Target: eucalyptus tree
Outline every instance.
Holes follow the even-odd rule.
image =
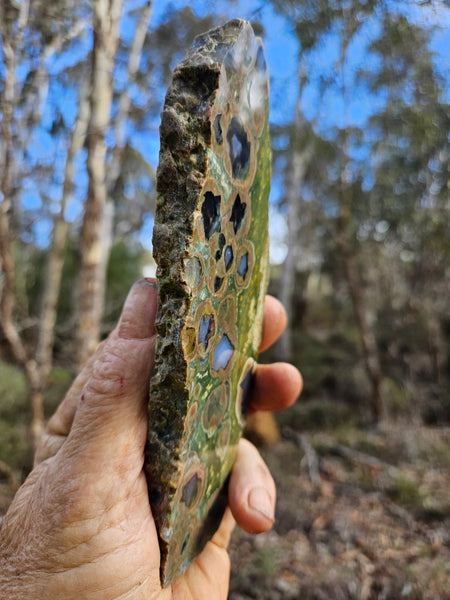
[[[107,205],[106,168],[107,145],[106,136],[111,123],[111,112],[113,97],[113,81],[112,76],[116,54],[119,42],[120,24],[123,7],[123,0],[100,0],[93,3],[93,37],[91,57],[90,92],[90,117],[87,134],[87,156],[88,190],[84,208],[84,212],[80,243],[81,262],[79,284],[79,295],[77,299],[78,318],[77,327],[77,364],[81,366],[95,350],[100,339],[100,322],[103,305],[107,251],[102,241],[107,232],[104,226],[107,222],[105,216],[105,209]]]
[[[338,294],[341,284],[339,273],[345,282],[361,341],[361,354],[371,388],[370,410],[375,421],[383,417],[384,375],[393,373],[382,351],[393,329],[381,322],[383,307],[395,301],[394,294],[400,280],[410,302],[417,296],[417,285],[423,285],[420,303],[426,313],[433,342],[437,375],[441,379],[446,353],[442,338],[443,298],[446,287],[445,252],[433,253],[436,245],[430,236],[434,223],[436,232],[446,230],[444,213],[448,208],[448,189],[446,185],[448,169],[448,108],[443,97],[443,86],[430,47],[433,31],[426,23],[428,6],[403,2],[306,2],[273,0],[272,4],[290,20],[299,43],[299,63],[306,79],[299,96],[289,144],[284,197],[289,205],[288,228],[298,232],[289,238],[294,247],[289,249],[281,282],[292,281],[300,274],[288,275],[296,267],[290,256],[301,257],[310,243],[304,234],[311,227],[319,227],[323,231],[322,270],[330,272]],[[318,154],[311,143],[309,162],[320,170],[321,178],[298,177],[297,145],[291,142],[298,136],[306,136],[302,144],[308,146],[307,138],[320,137],[323,142],[322,147],[333,147],[328,154]],[[409,279],[413,270],[401,264],[408,246],[415,246],[413,265],[420,266],[427,277],[416,277],[416,289],[412,290]],[[321,222],[309,221],[310,211],[304,211],[305,194],[322,212]],[[397,285],[383,286],[382,277],[389,270]],[[311,126],[296,132],[299,116]],[[333,261],[324,261],[326,250]],[[440,314],[441,325],[436,323],[436,314]],[[430,250],[420,253],[418,248]],[[297,188],[292,195],[292,184]]]
[[[152,6],[151,0],[146,0],[136,8],[126,3],[111,0],[109,4],[97,3],[94,15],[91,78],[91,117],[87,137],[87,169],[89,177],[88,191],[84,208],[80,247],[81,263],[78,294],[76,299],[77,321],[76,351],[78,364],[82,364],[95,348],[102,336],[102,316],[104,312],[107,267],[112,245],[117,241],[131,239],[142,226],[143,216],[154,208],[154,168],[149,162],[145,147],[138,139],[144,131],[154,144],[162,102],[162,93],[166,86],[177,55],[189,46],[194,36],[210,26],[211,18],[197,18],[190,9],[173,10],[169,8],[165,18],[155,25],[149,24]],[[126,41],[121,35],[120,22],[131,21],[132,36]]]
[[[44,377],[34,353],[34,348],[30,349],[24,325],[29,312],[25,302],[17,302],[20,297],[18,264],[23,250],[23,238],[22,207],[26,200],[27,181],[35,181],[34,191],[38,190],[49,171],[48,167],[37,155],[30,157],[30,147],[42,129],[42,120],[48,96],[50,75],[49,65],[54,56],[63,52],[83,32],[82,5],[75,9],[63,0],[50,4],[38,1],[32,3],[27,0],[17,3],[6,0],[0,4],[0,36],[4,67],[1,73],[0,104],[2,128],[0,159],[1,182],[0,227],[1,294],[0,301],[0,326],[11,353],[17,363],[23,367],[29,385],[32,417],[31,424],[32,441],[35,445],[41,433],[43,420],[42,386]]]
[[[80,296],[88,305],[98,305],[103,295],[106,261],[96,272],[93,285],[88,276],[95,250],[92,245],[104,221],[103,210],[105,193],[116,184],[121,156],[132,153],[123,134],[124,122],[130,109],[127,93],[139,61],[139,53],[146,33],[151,3],[147,0],[130,26],[134,40],[120,49],[129,73],[126,83],[120,91],[105,88],[113,73],[115,52],[114,44],[119,45],[119,23],[128,13],[122,14],[120,4],[79,3],[75,6],[62,0],[51,4],[42,2],[2,3],[0,18],[1,48],[6,68],[0,72],[0,108],[2,119],[2,138],[0,144],[1,187],[0,234],[1,281],[0,326],[13,359],[22,366],[29,382],[31,400],[33,443],[39,438],[43,421],[43,390],[51,368],[57,309],[68,236],[77,236],[77,221],[71,226],[66,217],[74,211],[74,205],[83,206],[83,197],[88,189],[84,213],[83,243],[77,244],[83,269],[77,279],[89,293]],[[32,270],[43,246],[47,251],[47,268],[38,276]],[[106,146],[105,137],[115,131],[116,147]],[[41,289],[42,304],[36,296],[26,297],[29,289]],[[91,36],[96,27],[96,55]],[[65,327],[66,346],[72,332]],[[90,179],[90,187],[83,184],[86,179]],[[96,210],[99,218],[91,219]],[[108,172],[107,163],[114,167]],[[70,294],[75,287],[72,280]]]
[[[448,379],[445,366],[448,360],[448,338],[445,333],[450,317],[448,298],[450,291],[449,263],[450,253],[450,219],[449,188],[450,164],[448,82],[445,78],[445,65],[438,61],[430,46],[430,38],[440,26],[436,18],[433,27],[426,27],[406,15],[384,12],[380,36],[371,45],[371,50],[379,60],[380,68],[377,76],[371,78],[370,85],[375,94],[385,93],[387,97],[384,110],[374,114],[370,120],[370,129],[378,134],[372,147],[374,181],[370,198],[372,211],[377,222],[383,222],[384,248],[388,260],[396,265],[395,277],[403,282],[403,287],[394,280],[392,269],[390,278],[397,315],[403,314],[403,320],[391,312],[390,351],[403,366],[403,376],[411,379],[415,388],[419,390],[424,380],[429,380],[434,397],[438,386],[441,402],[448,405]],[[409,357],[406,364],[398,341],[406,319],[411,323],[407,344]],[[441,7],[443,23],[450,19],[450,8]],[[415,392],[416,399],[422,394]]]

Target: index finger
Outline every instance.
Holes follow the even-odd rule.
[[[269,347],[279,338],[286,327],[287,323],[287,313],[280,301],[270,295],[266,295],[263,320],[262,337],[259,351],[261,352],[265,350]]]

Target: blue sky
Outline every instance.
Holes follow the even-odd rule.
[[[180,8],[189,5],[201,16],[213,12],[218,24],[236,16],[261,22],[265,30],[263,38],[271,80],[271,123],[279,125],[292,121],[297,95],[297,78],[299,47],[289,20],[277,14],[269,3],[253,0],[218,1],[198,0],[194,3],[183,0],[154,0],[150,25],[150,30],[162,20],[169,6]],[[335,85],[331,85],[325,95],[319,95],[319,76],[326,75],[333,78],[339,54],[339,35],[332,31],[323,44],[308,59],[310,81],[303,94],[302,109],[308,119],[312,119],[319,114],[318,127],[323,136],[332,131],[334,127],[349,124],[362,127],[370,114],[382,108],[386,96],[370,94],[361,86],[348,102],[344,102]],[[51,60],[48,67],[53,77],[41,124],[29,147],[28,160],[55,167],[55,176],[45,191],[50,199],[50,207],[57,210],[62,184],[65,152],[47,132],[56,110],[60,110],[69,125],[73,121],[77,108],[77,96],[56,78],[69,65],[73,66],[87,55],[90,47],[90,36],[88,31],[82,41],[72,45],[71,50]],[[408,16],[418,22],[424,19],[431,26],[437,26],[431,45],[436,54],[435,61],[440,72],[450,80],[450,10],[441,2],[435,2],[429,7],[417,7],[412,3],[407,4]],[[372,20],[362,27],[352,43],[346,68],[347,77],[351,79],[356,69],[363,63],[367,68],[376,69],[376,59],[367,55],[367,47],[376,32],[376,21]],[[87,185],[87,178],[84,166],[85,151],[77,156],[77,177],[73,199],[67,210],[67,217],[71,222],[80,218]],[[157,125],[153,129],[134,133],[132,142],[156,168],[159,148]],[[281,262],[285,251],[284,241],[285,231],[283,217],[272,209],[272,259]],[[37,214],[43,203],[34,182],[24,179],[23,206],[25,210],[35,210]],[[34,231],[39,244],[43,246],[48,245],[52,224],[47,219],[35,218]],[[140,239],[149,247],[152,218],[148,216]],[[274,177],[271,199],[274,203],[281,194],[280,178]],[[125,40],[132,35],[132,18],[123,20],[122,30]],[[142,6],[142,0],[125,0],[126,8]],[[447,99],[450,94],[447,87]]]

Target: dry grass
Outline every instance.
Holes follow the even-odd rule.
[[[231,547],[233,569],[230,600],[279,600],[284,599],[319,600],[402,600],[450,600],[450,471],[447,466],[450,455],[450,430],[418,427],[392,426],[370,432],[357,430],[308,436],[310,446],[316,449],[319,465],[320,482],[313,485],[301,450],[290,441],[281,442],[264,453],[277,481],[279,495],[276,524],[271,532],[254,538],[236,530]],[[351,451],[343,457],[333,450],[344,446]]]

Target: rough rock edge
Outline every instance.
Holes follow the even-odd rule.
[[[193,235],[193,215],[204,182],[211,139],[211,112],[219,82],[220,73],[226,52],[249,24],[241,20],[233,20],[223,27],[212,30],[196,38],[192,49],[174,71],[172,82],[167,92],[160,128],[161,147],[157,175],[157,200],[153,238],[154,256],[158,266],[157,275],[159,282],[159,305],[156,323],[157,337],[154,374],[151,383],[151,400],[149,404],[149,430],[145,466],[149,489],[149,497],[158,532],[162,533],[165,518],[176,490],[176,482],[179,465],[173,458],[179,447],[189,395],[185,385],[187,365],[181,345],[181,332],[188,307],[190,293],[184,279],[184,261],[187,247]],[[161,574],[163,572],[167,550],[166,544],[160,534]],[[158,415],[158,421],[153,420],[151,415]]]

